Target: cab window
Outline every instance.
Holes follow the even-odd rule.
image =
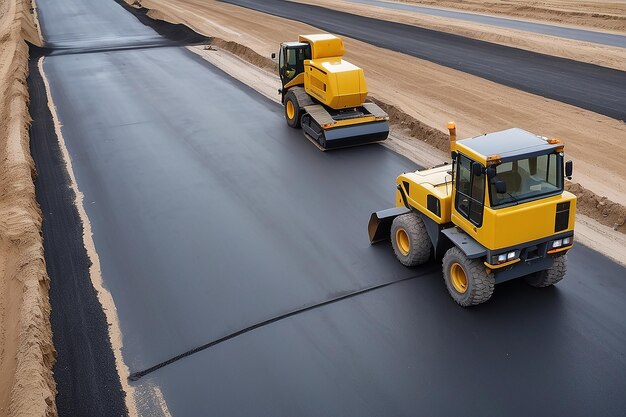
[[[483,173],[477,176],[472,175],[472,164],[476,163],[464,156],[459,154],[457,158],[457,174],[456,187],[455,206],[458,213],[469,220],[473,224],[480,227],[482,224],[484,203],[485,185],[485,178]]]
[[[563,188],[562,172],[563,158],[559,154],[553,153],[507,162],[496,166],[496,178],[506,184],[506,193],[498,194],[493,184],[490,188],[492,207],[510,204],[515,204],[540,198],[553,194],[562,192]]]
[[[304,60],[310,59],[310,47],[308,46],[290,47],[283,47],[283,50],[279,58],[279,65],[283,84],[285,84],[293,79],[298,74],[302,73],[304,70]]]

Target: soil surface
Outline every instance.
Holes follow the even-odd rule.
[[[33,179],[36,175],[29,148],[28,126],[30,119],[27,106],[29,95],[26,85],[29,52],[27,42],[40,45],[40,38],[36,25],[31,3],[25,0],[0,0],[0,371],[0,416],[51,416],[56,414],[55,401],[55,386],[51,371],[55,356],[50,329],[50,306],[48,296],[49,279],[45,267],[41,235],[41,214],[35,199]]]

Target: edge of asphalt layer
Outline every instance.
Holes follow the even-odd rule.
[[[33,120],[29,129],[31,153],[36,166],[37,176],[35,180],[36,196],[42,212],[45,263],[50,279],[51,324],[57,357],[53,372],[57,387],[56,403],[59,416],[94,416],[129,415],[125,403],[125,395],[121,385],[109,336],[107,320],[90,277],[90,261],[83,239],[83,225],[75,202],[76,196],[70,185],[71,181],[56,133],[43,79],[37,64],[38,60],[45,55],[45,49],[30,45],[28,86],[30,94],[29,111]]]
[[[150,10],[143,7],[134,7],[130,5],[123,0],[113,0],[119,5],[132,14],[143,24],[151,28],[163,37],[177,44],[186,46],[196,44],[201,44],[211,39],[211,38],[196,32],[189,27],[183,24],[177,24],[151,18],[147,14]]]
[[[113,0],[120,6],[139,20],[144,25],[151,28],[164,39],[157,42],[150,40],[131,41],[121,44],[108,44],[104,43],[98,46],[61,46],[48,42],[44,39],[43,47],[38,48],[43,55],[64,55],[118,51],[136,49],[143,49],[159,47],[188,46],[205,44],[209,42],[211,38],[196,32],[184,24],[176,24],[150,18],[147,14],[150,10],[142,7],[138,8],[130,6],[123,0]]]
[[[45,44],[41,47],[30,44],[28,87],[30,94],[29,111],[33,120],[29,130],[31,152],[37,171],[35,182],[37,201],[42,211],[43,222],[42,228],[46,266],[50,279],[51,322],[53,334],[53,342],[57,355],[53,373],[57,388],[56,402],[59,416],[129,416],[127,406],[110,339],[107,318],[90,277],[91,262],[83,238],[84,228],[76,203],[76,195],[71,186],[71,181],[55,129],[54,122],[50,109],[44,81],[38,67],[40,57],[63,54],[105,52],[130,49],[185,46],[203,43],[211,39],[181,24],[174,24],[153,19],[147,16],[148,9],[137,9],[129,6],[122,0],[115,0],[145,25],[150,27],[167,40],[163,44],[112,48],[66,50]],[[189,50],[182,48],[192,59],[223,72]],[[242,83],[251,94],[257,91]],[[228,76],[228,80],[239,81]]]

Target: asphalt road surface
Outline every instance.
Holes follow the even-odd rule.
[[[162,46],[164,41],[111,0],[39,0],[45,39],[73,52],[49,55],[43,61],[78,184],[91,224],[105,284],[115,300],[124,341],[123,356],[132,373],[181,355],[179,359],[131,383],[143,394],[158,385],[173,416],[303,416],[516,415],[621,416],[626,409],[626,321],[626,270],[580,244],[571,251],[569,277],[555,288],[537,290],[517,281],[498,286],[491,302],[468,310],[458,307],[447,295],[437,263],[410,270],[397,263],[388,244],[369,246],[366,229],[369,212],[392,205],[396,174],[416,168],[410,161],[379,145],[322,153],[283,121],[282,108],[180,47]],[[120,396],[118,390],[94,389],[78,384],[59,384],[67,406],[61,415],[108,415],[86,406],[94,401],[106,402],[99,395]],[[53,310],[75,310],[80,319],[71,321],[69,312],[53,321],[53,331],[96,333],[107,332],[68,295],[53,298]],[[46,237],[47,266],[54,284],[68,292],[81,291],[69,277],[58,272],[67,264],[68,236],[50,233]],[[70,369],[62,378],[101,377],[97,356],[75,354],[89,346],[57,346],[59,361]],[[56,195],[68,182],[60,174],[57,183],[38,182],[39,200],[69,206],[72,199]],[[39,172],[64,170],[44,146],[32,146]],[[54,31],[58,22],[50,17],[79,9],[88,14],[61,21],[73,34]],[[63,230],[59,212],[43,208],[47,230]],[[142,415],[154,415],[156,400],[142,397],[139,405]],[[126,34],[131,45],[154,46],[120,50]],[[216,344],[210,343],[247,327],[240,335]],[[355,292],[390,283],[384,287],[351,296]],[[113,42],[113,51],[100,48]]]
[[[224,2],[238,5],[273,15],[303,22],[329,32],[357,39],[371,44],[426,60],[534,94],[556,100],[621,120],[626,120],[626,72],[542,54],[408,25],[345,13],[322,7],[280,0],[219,0]],[[419,71],[420,67],[397,69],[401,71]],[[509,103],[514,109],[515,103]]]
[[[434,16],[463,20],[477,23],[554,36],[564,38],[619,47],[626,48],[626,36],[610,33],[606,33],[570,27],[561,26],[515,19],[492,16],[482,14],[430,7],[426,7],[410,4],[378,0],[349,0],[350,2],[392,9],[419,13]]]

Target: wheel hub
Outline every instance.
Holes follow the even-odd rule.
[[[465,272],[463,268],[460,264],[456,262],[452,264],[450,271],[450,276],[452,285],[457,292],[464,294],[467,290],[468,285],[467,284],[467,277]]]
[[[409,253],[411,248],[410,241],[408,234],[403,228],[398,228],[396,232],[396,240],[397,246],[399,250],[403,256],[407,256]]]
[[[293,120],[295,116],[295,109],[292,101],[290,100],[288,100],[286,105],[287,115],[290,120]]]

